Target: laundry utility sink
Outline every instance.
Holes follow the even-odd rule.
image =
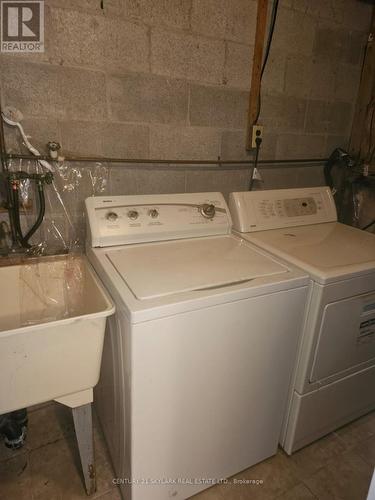
[[[20,265],[0,267],[0,414],[46,401],[59,398],[90,389],[97,384],[99,377],[106,318],[114,312],[113,303],[98,280],[85,257],[69,255],[26,260]]]

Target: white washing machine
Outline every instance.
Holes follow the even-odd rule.
[[[281,444],[289,454],[375,408],[375,236],[371,234],[337,222],[335,205],[329,187],[231,193],[229,205],[233,219],[233,226],[245,239],[277,256],[285,259],[308,272],[312,281],[312,288],[296,367],[281,437]]]
[[[88,257],[116,303],[116,315],[109,320],[105,341],[100,381],[95,394],[96,406],[123,496],[127,500],[166,500],[172,498],[184,499],[276,453],[309,285],[307,274],[231,234],[231,217],[221,193],[194,194],[94,197],[86,200],[89,228]]]

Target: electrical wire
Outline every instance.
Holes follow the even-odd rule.
[[[258,122],[261,110],[261,86],[264,73],[268,61],[273,38],[274,31],[276,22],[277,12],[278,12],[279,0],[274,0],[271,16],[270,25],[266,47],[265,53],[261,69],[259,90],[258,97],[258,102],[257,113],[254,121],[253,126]],[[260,147],[263,140],[259,137],[255,138],[256,146],[256,152],[255,156],[254,165],[251,176],[249,186],[249,191],[251,191],[253,187],[255,175],[257,171]]]
[[[275,26],[279,3],[279,0],[274,0],[271,16],[270,25],[264,58],[261,70],[260,79],[260,86],[258,98],[258,105],[257,114],[253,124],[255,125],[258,121],[260,115],[261,109],[261,84],[263,76],[268,60],[272,43]]]
[[[256,152],[254,162],[254,166],[252,171],[249,185],[248,190],[251,191],[253,187],[254,181],[254,175],[256,171],[258,163],[259,154],[260,148],[261,142],[262,144],[262,139],[260,138],[256,138]]]

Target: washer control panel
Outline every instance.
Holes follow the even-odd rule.
[[[91,197],[86,200],[86,208],[89,225],[88,232],[89,243],[93,246],[107,246],[182,238],[227,234],[231,231],[231,218],[229,210],[221,193],[190,193],[188,194],[98,197]]]
[[[316,188],[304,188],[231,193],[229,200],[229,206],[233,220],[233,229],[242,232],[247,232],[280,228],[294,226],[336,221],[337,217],[335,205],[330,189],[326,186]]]

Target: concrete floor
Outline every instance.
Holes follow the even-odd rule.
[[[375,463],[375,411],[346,426],[289,457],[280,450],[275,456],[235,476],[236,479],[258,479],[264,482],[260,485],[235,485],[233,479],[227,485],[216,486],[194,497],[194,500],[314,500],[365,500]],[[70,500],[87,499],[84,491],[81,477],[80,466],[70,411],[65,406],[50,404],[29,410],[29,434],[26,447],[15,452],[8,450],[0,444],[0,500]],[[113,473],[104,441],[100,429],[95,421],[95,439],[98,485],[97,493],[92,498],[103,500],[120,500],[119,492],[112,483]]]

